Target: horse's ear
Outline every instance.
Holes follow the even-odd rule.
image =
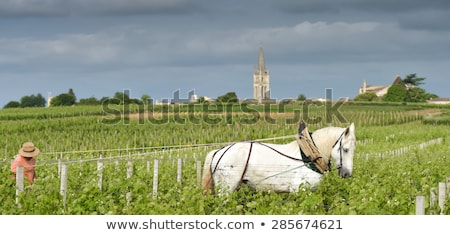
[[[349,133],[355,133],[355,123],[351,122],[353,123],[351,124],[350,125],[347,129],[347,134],[346,132],[347,136]]]
[[[306,127],[306,125],[302,119],[301,122],[300,121],[298,132],[299,136],[303,135],[301,134]]]
[[[349,127],[347,127],[345,131],[345,135],[349,135],[350,133],[354,133],[355,128],[354,123],[351,123]]]

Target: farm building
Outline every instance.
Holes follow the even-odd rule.
[[[429,100],[427,100],[427,103],[434,104],[450,104],[450,98],[432,98]]]
[[[394,80],[392,84],[388,85],[380,85],[374,86],[376,85],[367,85],[365,80],[363,80],[363,84],[362,87],[359,88],[359,90],[358,94],[363,94],[367,92],[371,92],[376,94],[378,96],[376,97],[381,97],[385,95],[390,87],[395,84],[403,84],[402,80],[400,75],[397,75]]]

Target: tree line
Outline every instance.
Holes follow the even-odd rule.
[[[106,96],[99,99],[93,97],[81,99],[78,101],[73,89],[69,89],[68,92],[59,94],[59,95],[50,98],[50,106],[62,106],[85,105],[98,105],[106,103],[109,104],[142,104],[147,103],[151,101],[151,97],[149,95],[145,94],[141,96],[141,99],[130,98],[126,92],[116,92],[113,97],[108,97]],[[18,101],[11,101],[6,104],[3,108],[14,108],[37,107],[47,107],[47,100],[39,93],[35,95],[24,96]]]
[[[54,107],[57,106],[89,105],[114,104],[140,104],[138,105],[147,104],[152,104],[153,100],[148,94],[143,94],[140,99],[131,98],[127,92],[116,92],[113,97],[108,97],[106,96],[99,99],[93,97],[81,99],[78,101],[73,89],[69,89],[68,93],[62,93],[54,97],[50,97],[50,106]],[[36,95],[23,96],[20,101],[11,101],[6,104],[3,108],[14,108],[37,107],[46,107],[47,103],[45,98],[39,93]],[[238,98],[235,92],[229,92],[217,98],[217,102],[228,103],[234,103],[239,102]],[[207,102],[204,97],[200,97],[197,102],[202,103]]]
[[[427,93],[424,89],[419,87],[426,78],[422,77],[417,77],[416,74],[408,74],[400,83],[392,84],[385,95],[379,98],[374,92],[368,92],[360,94],[353,99],[355,101],[375,101],[398,102],[425,102],[432,98],[438,98],[436,94]],[[118,104],[151,104],[152,100],[150,96],[146,94],[143,94],[140,99],[130,98],[128,93],[124,92],[116,92],[113,97],[108,97],[106,96],[99,99],[93,97],[81,99],[78,101],[73,89],[69,89],[67,93],[63,93],[51,98],[50,102],[50,106],[61,106],[84,105]],[[45,107],[47,103],[45,98],[39,93],[36,95],[23,96],[19,101],[9,101],[3,108]],[[222,96],[218,96],[216,101],[220,103],[237,103],[239,100],[235,92],[228,92]],[[306,101],[306,96],[302,94],[297,96],[297,101]],[[207,102],[204,97],[199,97],[198,102],[200,103]]]

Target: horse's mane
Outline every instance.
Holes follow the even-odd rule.
[[[314,142],[319,149],[319,151],[323,154],[328,158],[328,161],[331,157],[331,150],[336,141],[339,137],[345,130],[345,128],[337,127],[324,127],[326,128],[319,129],[313,132],[311,136]]]

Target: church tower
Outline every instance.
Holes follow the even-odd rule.
[[[262,47],[260,47],[258,60],[258,64],[256,66],[254,70],[253,79],[253,89],[254,87],[253,95],[253,99],[258,100],[256,101],[260,102],[264,100],[270,99],[270,92],[269,75],[269,71],[266,67],[264,61],[264,56]]]

